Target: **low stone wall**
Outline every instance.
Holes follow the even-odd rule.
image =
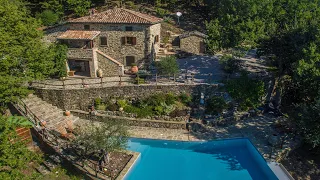
[[[145,119],[156,120],[172,121],[177,122],[185,121],[189,118],[188,116],[172,117],[165,115],[158,115],[160,116],[153,115],[155,116],[148,117]],[[118,116],[132,118],[137,118],[137,115],[135,114],[129,113],[122,111],[104,111],[98,110],[99,113],[105,115],[114,116]]]
[[[122,121],[125,125],[132,126],[138,126],[145,127],[160,128],[179,129],[184,129],[187,127],[186,126],[185,122],[175,122],[159,120],[140,119],[132,118],[117,116],[112,116],[101,114],[93,115],[89,115],[89,113],[84,111],[78,110],[73,110],[70,112],[74,115],[83,119],[85,119],[102,122],[109,120]]]
[[[200,94],[202,93],[206,96],[211,96],[215,94],[218,89],[218,85],[211,85],[203,84],[199,85],[185,84],[183,85],[145,85],[119,86],[99,88],[73,89],[56,89],[34,88],[35,94],[44,100],[62,109],[75,109],[87,111],[88,109],[88,105],[93,104],[95,98],[99,97],[103,99],[108,100],[112,98],[126,99],[131,98],[136,99],[140,98],[144,98],[157,93],[168,93],[170,92],[175,94],[186,93],[193,95],[194,98],[200,98]]]

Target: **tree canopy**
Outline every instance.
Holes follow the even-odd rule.
[[[160,61],[156,62],[156,66],[158,73],[163,75],[174,74],[178,72],[179,71],[179,67],[175,56],[166,56],[168,57],[161,58]]]
[[[36,29],[41,25],[35,18],[30,17],[29,13],[23,2],[19,0],[0,0],[0,45],[0,101],[1,103],[5,103],[13,101],[18,97],[26,95],[28,92],[27,88],[24,86],[26,82],[35,79],[40,79],[52,74],[56,70],[54,69],[53,54],[54,54],[52,50],[42,42],[42,32]]]

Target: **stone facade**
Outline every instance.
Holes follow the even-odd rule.
[[[205,48],[204,45],[204,38],[199,36],[194,35],[183,38],[180,38],[180,49],[185,52],[199,55],[204,53]]]
[[[132,98],[130,99],[144,98],[154,94],[162,92],[164,93],[168,93],[170,92],[175,94],[186,93],[193,95],[194,98],[200,98],[201,91],[206,96],[210,96],[214,95],[217,91],[218,87],[217,85],[157,85],[159,86],[151,85],[147,85],[145,86],[119,86],[99,88],[77,89],[47,89],[35,88],[35,93],[44,100],[62,109],[75,109],[87,111],[88,109],[88,105],[93,104],[95,98],[99,97],[107,101],[111,99],[117,98],[121,99],[125,98],[127,99]]]
[[[100,69],[102,70],[104,78],[105,77],[107,76],[122,75],[122,73],[123,72],[119,71],[119,65],[114,62],[106,57],[98,53],[97,52],[97,57],[99,68]]]
[[[160,23],[152,25],[144,24],[116,24],[94,23],[69,23],[58,27],[60,28],[53,29],[49,32],[47,32],[46,40],[52,42],[60,35],[67,30],[85,30],[84,27],[85,25],[89,25],[91,31],[100,31],[100,34],[92,40],[93,47],[106,54],[122,64],[128,69],[130,65],[126,63],[126,56],[133,56],[135,63],[140,63],[144,61],[149,59],[153,59],[153,55],[158,52],[160,45],[160,35],[161,25]],[[93,73],[89,73],[91,77],[97,77],[96,74],[97,69],[103,69],[103,71],[107,73],[108,76],[119,76],[119,67],[114,66],[106,68],[107,63],[100,64],[100,62],[104,62],[100,59],[92,59],[96,56],[92,54],[92,49],[79,49],[85,47],[88,42],[91,42],[87,40],[62,40],[63,43],[67,44],[70,49],[68,53],[68,58],[73,59],[84,59],[91,58],[94,64],[89,66],[95,67],[89,70]],[[121,42],[123,37],[136,37],[136,45],[125,45]],[[107,41],[107,45],[101,45],[100,37],[106,37]],[[132,27],[132,31],[126,31],[126,27]],[[158,42],[155,42],[155,38],[158,34]],[[115,64],[111,62],[107,64]],[[77,50],[73,48],[79,48]],[[109,69],[114,68],[111,70]]]
[[[69,48],[67,53],[67,57],[70,59],[92,59],[93,57],[93,50],[91,49],[83,49],[73,48]]]

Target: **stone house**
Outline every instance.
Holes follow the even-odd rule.
[[[207,35],[197,31],[193,31],[191,32],[187,32],[179,36],[180,46],[180,50],[184,52],[199,55],[204,54],[205,52],[206,47],[205,46],[205,40],[207,37]]]
[[[70,20],[63,25],[47,31],[47,40],[52,41],[58,41],[68,46],[67,63],[69,76],[78,76],[97,77],[97,72],[100,68],[105,76],[114,76],[123,75],[125,69],[127,69],[134,63],[140,64],[154,59],[160,47],[160,37],[161,23],[162,19],[149,15],[122,8],[116,8],[98,13],[93,13],[90,15]]]

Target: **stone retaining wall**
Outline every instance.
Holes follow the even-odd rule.
[[[73,110],[70,112],[74,115],[83,119],[85,119],[102,122],[109,120],[121,121],[124,122],[125,125],[132,126],[138,126],[145,127],[160,128],[179,129],[184,129],[187,127],[186,126],[185,122],[176,122],[166,121],[156,120],[140,119],[132,118],[117,116],[112,116],[101,114],[93,115],[89,115],[89,113],[84,111],[78,110]]]
[[[153,115],[155,116],[147,117],[146,118],[146,119],[155,120],[173,121],[179,122],[183,121],[183,122],[187,120],[190,117],[188,116],[170,117],[171,116],[163,115],[158,115],[160,116]],[[132,118],[137,118],[137,114],[124,112],[125,111],[106,111],[98,110],[97,109],[98,113],[111,116],[118,116]]]
[[[218,89],[218,85],[209,85],[205,84],[199,85],[189,85],[185,84],[186,85],[144,85],[136,86],[138,85],[128,86],[119,86],[99,88],[75,89],[50,89],[34,88],[35,94],[44,100],[62,109],[70,110],[73,109],[88,111],[88,105],[93,104],[95,98],[109,99],[114,98],[124,99],[131,98],[144,98],[157,93],[168,93],[170,92],[175,94],[186,93],[193,95],[193,98],[199,99],[201,92],[205,94],[205,96],[211,96],[215,94]]]

